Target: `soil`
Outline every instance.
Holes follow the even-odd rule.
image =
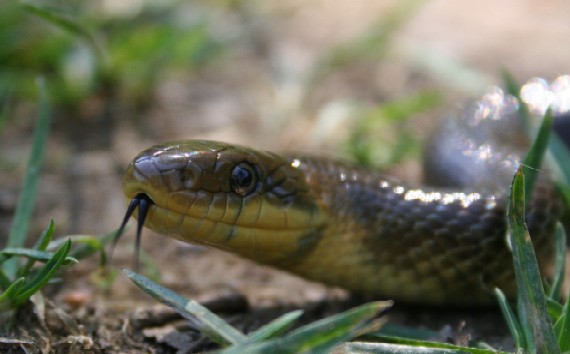
[[[363,109],[426,90],[438,91],[442,99],[441,106],[407,123],[405,127],[422,138],[433,128],[443,112],[457,109],[458,103],[491,83],[500,83],[500,70],[506,68],[521,82],[536,75],[551,79],[562,73],[570,73],[567,15],[570,3],[562,1],[479,1],[474,9],[471,2],[440,0],[425,2],[393,36],[383,54],[363,52],[345,65],[327,67],[323,59],[340,44],[351,43],[370,32],[372,27],[397,1],[350,0],[309,2],[289,0],[276,3],[250,2],[237,14],[201,5],[211,31],[227,44],[226,53],[192,74],[165,73],[146,102],[124,102],[118,93],[103,92],[90,98],[74,111],[55,110],[53,131],[49,139],[31,235],[38,235],[53,217],[59,237],[77,234],[100,235],[117,228],[126,209],[121,190],[121,176],[127,164],[139,151],[155,143],[184,138],[205,138],[249,145],[272,150],[318,151],[323,155],[343,154],[341,146],[354,122],[353,115]],[[117,278],[110,285],[98,272],[98,259],[86,260],[64,272],[62,282],[47,288],[18,313],[16,332],[0,338],[0,351],[8,353],[141,353],[192,353],[216,347],[171,310],[154,301],[129,282],[120,269],[133,267],[133,226],[117,247],[111,266]],[[187,245],[144,230],[144,273],[184,296],[203,301],[241,330],[249,331],[290,310],[302,308],[306,312],[300,323],[307,323],[342,310],[366,300],[262,266],[216,250]],[[476,309],[419,308],[397,304],[389,314],[391,323],[436,331],[440,340],[462,343],[468,338],[485,341],[503,349],[512,349],[512,342],[498,308]],[[5,235],[16,205],[35,117],[34,107],[20,107],[13,122],[5,127],[0,145],[3,153],[0,180],[0,229]],[[420,180],[419,162],[408,160],[389,172],[416,183]],[[308,77],[319,71],[318,80],[308,85]],[[454,65],[462,66],[455,71],[442,69]]]

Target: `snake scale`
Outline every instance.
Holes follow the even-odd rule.
[[[377,171],[330,159],[291,154],[279,154],[219,142],[199,140],[182,140],[154,146],[140,153],[130,164],[124,178],[124,194],[131,202],[124,222],[139,208],[138,245],[143,225],[157,232],[183,241],[215,247],[320,282],[361,293],[419,304],[468,306],[490,304],[494,287],[499,287],[511,298],[516,291],[511,256],[506,240],[506,198],[510,181],[526,146],[500,145],[507,139],[504,135],[513,135],[517,105],[515,99],[494,86],[457,116],[447,120],[429,145],[426,177],[435,187],[410,187]],[[527,209],[527,222],[541,268],[545,270],[550,263],[553,247],[553,230],[565,207],[546,173],[542,173]],[[540,115],[550,105],[559,116],[567,111],[570,77],[562,76],[551,84],[539,79],[529,81],[522,89],[521,94],[535,115]]]

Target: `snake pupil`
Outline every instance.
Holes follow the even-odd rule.
[[[233,170],[231,174],[231,186],[235,193],[244,196],[248,194],[252,191],[255,186],[256,182],[256,177],[255,172],[253,168],[250,164],[242,163],[236,166]]]

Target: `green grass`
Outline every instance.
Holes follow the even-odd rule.
[[[91,255],[96,252],[101,252],[101,263],[105,263],[105,255],[103,251],[103,243],[105,238],[82,236],[69,237],[58,241],[52,241],[55,230],[55,224],[52,219],[49,225],[41,234],[32,248],[24,248],[28,235],[28,231],[37,194],[37,186],[44,154],[51,118],[47,89],[43,80],[38,80],[40,93],[40,99],[38,120],[33,139],[33,144],[26,169],[23,186],[7,240],[6,247],[0,250],[0,314],[4,320],[3,314],[14,314],[16,310],[43,287],[52,281],[62,267],[76,264],[79,258],[83,258]],[[10,326],[12,321],[5,321],[1,326]],[[79,246],[72,249],[72,238]]]
[[[0,309],[0,313],[15,310],[52,279],[60,268],[77,262],[76,258],[68,257],[71,247],[71,241],[67,240],[52,253],[47,251],[55,229],[53,220],[40,236],[34,247],[30,249],[23,248],[28,231],[37,193],[37,186],[51,118],[47,90],[43,81],[39,79],[40,100],[38,121],[34,136],[32,149],[26,170],[23,187],[12,223],[6,247],[0,251]],[[37,262],[44,264],[40,267],[34,267]],[[25,262],[18,261],[25,258]]]
[[[45,144],[49,131],[51,116],[48,96],[44,81],[40,79],[39,84],[40,98],[38,122],[33,141],[32,149],[28,163],[24,180],[24,185],[10,230],[7,245],[7,247],[21,247],[24,243],[30,222],[37,192],[37,185],[45,148]],[[14,276],[16,273],[16,262],[11,260],[4,263],[2,269],[7,276]]]
[[[195,301],[187,299],[153,282],[149,279],[126,269],[127,276],[139,287],[154,298],[168,306],[174,308],[213,341],[219,344],[224,349],[221,353],[323,353],[355,337],[377,330],[384,321],[375,318],[379,313],[391,306],[391,302],[373,302],[359,306],[347,311],[310,324],[283,335],[281,334],[293,325],[303,312],[297,311],[286,314],[253,332],[247,336]]]

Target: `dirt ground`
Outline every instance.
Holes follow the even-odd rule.
[[[316,85],[307,85],[307,79],[331,49],[365,34],[397,2],[364,0],[312,1],[287,0],[273,3],[251,1],[250,18],[233,18],[211,23],[211,31],[221,37],[242,36],[246,39],[232,42],[226,57],[191,75],[165,77],[156,88],[147,107],[141,111],[117,102],[109,112],[97,98],[85,103],[77,117],[55,117],[53,133],[50,137],[31,234],[37,235],[53,218],[57,225],[57,235],[104,234],[118,227],[125,210],[120,178],[130,159],[143,149],[156,143],[183,138],[208,138],[275,150],[317,151],[323,155],[339,154],[338,144],[346,138],[354,106],[367,107],[425,89],[437,90],[443,98],[442,106],[410,124],[411,131],[430,131],[443,112],[456,109],[462,101],[488,85],[500,82],[500,70],[506,68],[521,82],[536,75],[551,79],[570,70],[569,24],[570,2],[529,0],[477,1],[427,0],[392,38],[387,54],[380,59],[369,59],[332,70]],[[30,336],[51,332],[50,345],[58,352],[155,353],[183,353],[210,348],[208,342],[172,313],[141,292],[122,273],[108,289],[94,273],[98,260],[92,259],[67,270],[62,286],[47,288],[45,321],[36,321],[39,328],[27,328]],[[186,296],[203,300],[226,313],[231,323],[245,330],[253,329],[282,313],[297,308],[306,309],[305,323],[361,302],[339,289],[332,289],[207,248],[189,246],[145,230],[142,247],[153,266],[143,268],[146,274],[160,273],[159,283]],[[397,304],[390,316],[392,323],[439,331],[442,339],[461,340],[467,334],[507,349],[513,345],[497,308],[480,311],[408,307]],[[30,145],[33,119],[6,126],[0,145],[6,166],[0,175],[0,230],[7,230],[17,200],[22,173]],[[117,248],[112,269],[132,268],[133,226]],[[418,182],[420,174],[417,162],[410,161],[392,171],[404,179]],[[18,343],[3,344],[3,351],[21,352]],[[449,66],[460,66],[451,76]],[[219,15],[206,12],[204,16],[211,18]]]

